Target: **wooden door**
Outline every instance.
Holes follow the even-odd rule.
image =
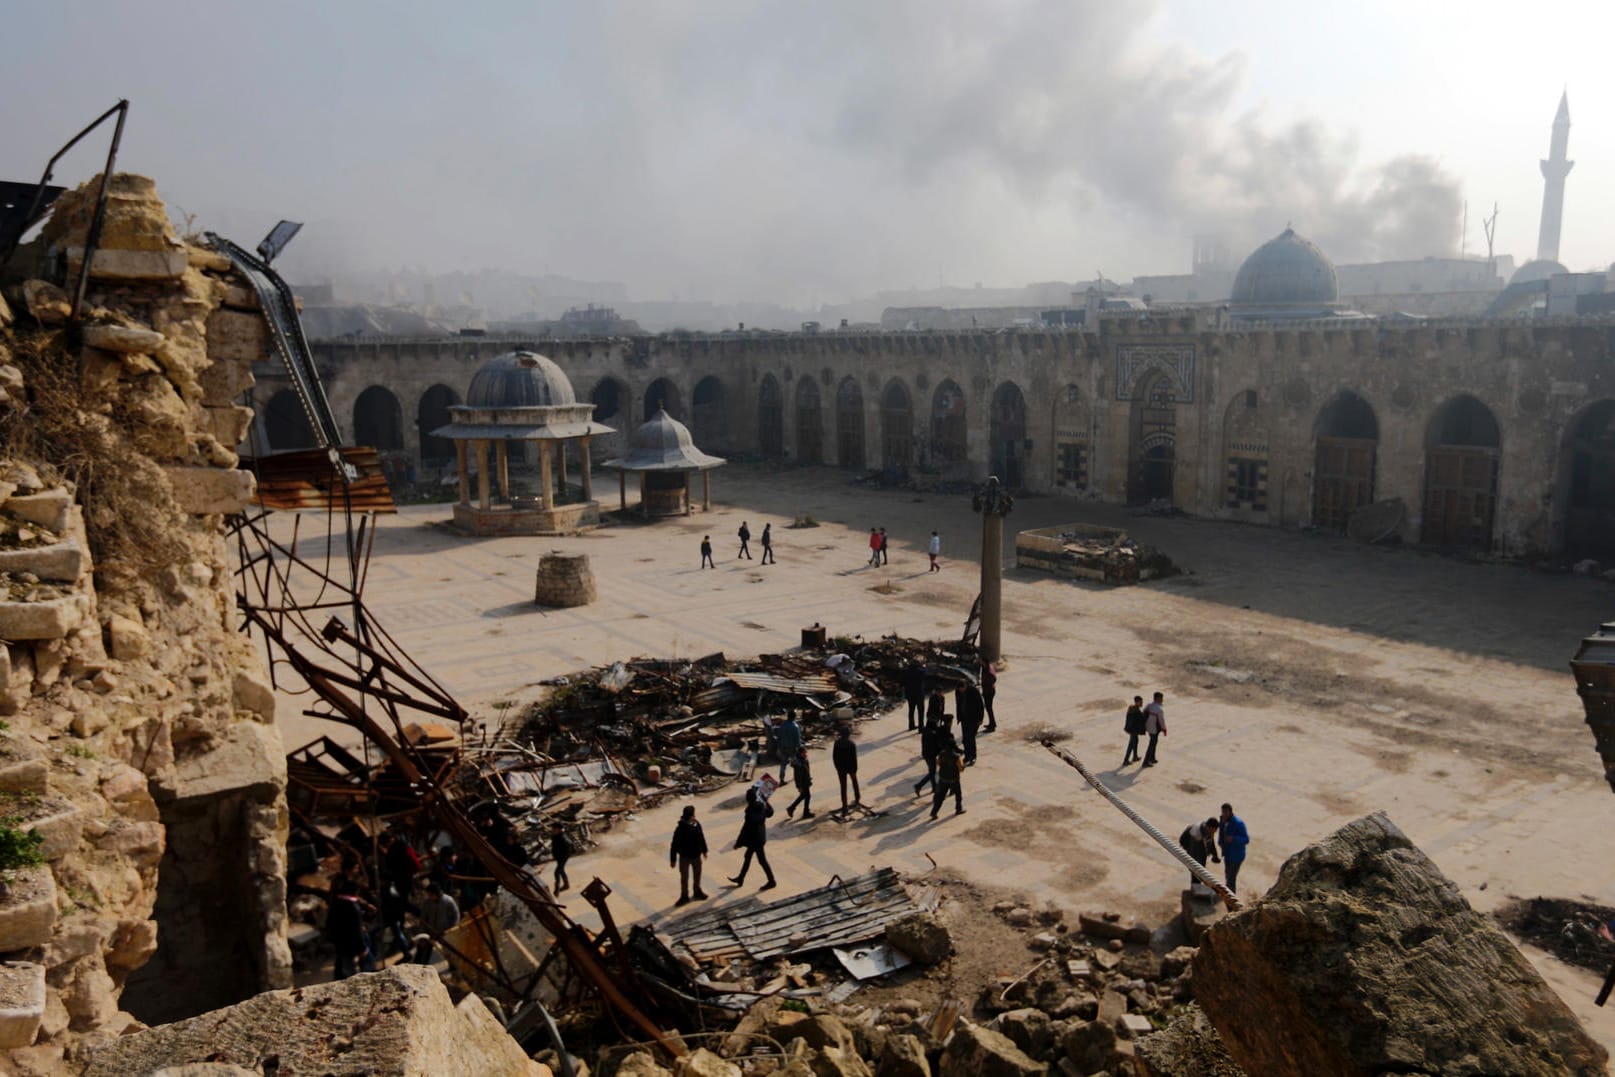
[[[1313,524],[1318,527],[1343,532],[1353,512],[1373,501],[1374,472],[1376,441],[1367,439],[1320,437],[1317,444],[1314,472]]]

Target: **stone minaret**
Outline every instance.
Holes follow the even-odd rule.
[[[1537,256],[1537,260],[1558,261],[1558,255],[1563,212],[1565,179],[1575,163],[1566,158],[1570,123],[1567,92],[1562,96],[1553,125],[1549,158],[1541,161],[1540,165],[1545,181]]]

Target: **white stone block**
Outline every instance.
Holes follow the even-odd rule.
[[[41,965],[28,962],[0,962],[0,1050],[10,1050],[32,1044],[43,1020],[46,1003],[45,968]]]
[[[76,541],[70,540],[45,546],[10,549],[0,549],[0,573],[30,573],[41,580],[69,583],[76,582],[84,572],[86,557]]]
[[[0,900],[0,954],[44,945],[51,938],[57,918],[57,890],[52,872],[45,866],[15,869],[12,873],[8,894]]]
[[[92,325],[84,327],[83,338],[85,345],[110,352],[136,354],[152,354],[166,341],[162,334],[150,329],[117,325]]]
[[[29,640],[52,640],[64,638],[81,623],[83,616],[83,604],[79,596],[70,595],[64,597],[33,602],[0,601],[0,640],[12,641]]]
[[[65,532],[70,525],[71,496],[66,489],[57,488],[38,493],[10,496],[5,500],[4,510],[14,516],[59,534]]]
[[[171,481],[175,498],[181,510],[192,515],[231,514],[239,512],[251,502],[255,489],[255,478],[250,472],[237,469],[178,467],[164,468]]]

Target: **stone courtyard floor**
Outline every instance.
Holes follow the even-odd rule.
[[[1410,549],[1364,547],[1333,537],[1168,517],[1054,497],[1017,502],[1005,531],[1079,521],[1126,527],[1188,570],[1174,579],[1124,589],[1085,585],[1013,568],[1013,541],[1006,533],[1005,656],[997,703],[1000,724],[965,777],[966,814],[927,821],[928,802],[913,800],[917,747],[900,713],[858,725],[865,801],[886,814],[846,825],[825,816],[838,802],[827,750],[816,752],[815,820],[772,820],[769,849],[783,896],[883,864],[917,876],[941,868],[991,888],[1067,909],[1113,908],[1158,924],[1173,916],[1185,873],[1035,739],[1050,732],[1170,836],[1231,800],[1253,835],[1240,892],[1257,896],[1292,852],[1358,816],[1382,808],[1457,883],[1472,905],[1490,911],[1511,897],[1553,896],[1615,905],[1615,858],[1608,852],[1615,809],[1566,662],[1615,605],[1615,588],[1602,581],[1450,559]],[[494,723],[500,703],[536,699],[540,679],[620,659],[787,651],[803,626],[821,622],[834,635],[956,637],[976,590],[979,523],[964,497],[850,486],[843,471],[729,466],[713,474],[714,512],[557,539],[463,539],[442,529],[449,506],[415,507],[381,520],[365,597],[378,621],[461,701]],[[678,881],[666,864],[667,844],[681,801],[628,818],[570,866],[576,888],[597,874],[610,885],[620,922],[671,915]],[[541,610],[530,602],[538,557],[552,549],[590,554],[600,598],[580,610]],[[696,801],[712,848],[706,886],[714,904],[732,900],[741,786]],[[1158,768],[1118,770],[1126,700],[1163,690],[1169,727]],[[1527,953],[1600,1041],[1615,1050],[1615,1014],[1592,1006],[1598,979],[1529,948]],[[755,536],[773,522],[778,566],[735,560],[735,531],[745,519]],[[303,701],[282,696],[279,716],[288,749],[336,728],[298,716]],[[866,568],[868,527],[885,525],[893,538],[890,567]],[[933,527],[942,533],[944,571],[929,575],[923,545]],[[713,535],[718,570],[696,568],[702,535]],[[569,892],[567,909],[586,923],[592,910]],[[823,526],[789,529],[802,512]]]

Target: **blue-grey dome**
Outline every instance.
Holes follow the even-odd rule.
[[[1338,302],[1339,290],[1336,272],[1331,262],[1315,244],[1287,228],[1284,232],[1261,246],[1247,258],[1238,271],[1232,291],[1232,302],[1237,306],[1331,305]]]
[[[1543,281],[1553,276],[1564,274],[1569,271],[1558,261],[1542,259],[1527,261],[1517,269],[1508,281],[1509,285]]]
[[[473,408],[494,408],[569,405],[577,403],[571,382],[559,366],[547,357],[528,351],[516,351],[497,356],[485,362],[472,378],[466,397],[466,406]]]

